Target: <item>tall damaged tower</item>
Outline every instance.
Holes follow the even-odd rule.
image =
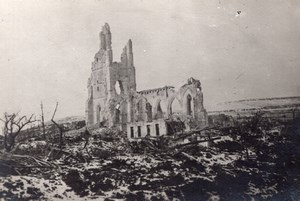
[[[86,106],[86,114],[87,126],[98,127],[102,125],[110,127],[113,126],[119,126],[124,129],[126,128],[127,119],[128,101],[129,95],[131,91],[136,91],[136,86],[135,69],[133,61],[132,42],[130,39],[123,50],[121,57],[121,62],[113,62],[113,53],[111,45],[111,39],[112,37],[109,25],[106,23],[102,28],[102,30],[99,35],[100,37],[100,49],[95,55],[91,70],[92,70],[87,86],[88,88],[88,98]]]

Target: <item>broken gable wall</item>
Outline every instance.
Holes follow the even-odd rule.
[[[135,69],[133,65],[132,43],[130,39],[123,50],[121,57],[121,62],[113,62],[113,53],[111,47],[111,35],[109,25],[105,24],[100,33],[100,49],[96,54],[92,66],[92,72],[88,82],[88,97],[86,109],[87,124],[90,126],[100,127],[100,123],[104,122],[106,126],[123,125],[127,123],[127,102],[129,95],[129,91],[136,91],[135,74]],[[117,86],[121,90],[116,90]]]

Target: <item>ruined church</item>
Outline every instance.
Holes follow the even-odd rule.
[[[117,127],[127,133],[128,138],[139,138],[147,136],[151,136],[170,135],[184,129],[185,130],[204,127],[207,123],[207,113],[203,106],[203,95],[200,81],[193,78],[189,78],[186,83],[177,90],[171,86],[166,86],[161,88],[149,89],[141,91],[136,91],[136,70],[134,64],[133,49],[132,42],[130,39],[125,46],[121,55],[120,62],[113,61],[113,53],[111,43],[112,36],[109,25],[106,23],[102,28],[100,35],[100,50],[95,54],[91,69],[91,74],[87,84],[88,90],[88,97],[86,105],[86,119],[88,127],[98,128],[103,126],[108,127]]]

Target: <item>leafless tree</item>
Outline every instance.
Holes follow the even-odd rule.
[[[33,119],[34,115],[32,114],[28,119],[26,115],[19,117],[19,113],[7,114],[9,113],[4,113],[4,118],[0,118],[0,119],[4,124],[4,130],[3,128],[4,136],[4,146],[6,151],[8,152],[12,150],[13,147],[14,149],[15,144],[15,140],[16,138],[20,133],[22,129],[26,126],[31,124],[37,120]]]
[[[54,121],[54,117],[56,113],[58,107],[58,103],[57,101],[56,105],[53,115],[51,119],[51,120],[55,125],[58,129],[60,133],[58,134],[60,134],[59,137],[59,146],[62,150],[63,144],[63,134],[64,130],[62,126],[61,126],[57,123]]]

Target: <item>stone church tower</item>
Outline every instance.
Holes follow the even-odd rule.
[[[109,25],[106,23],[102,28],[100,35],[100,49],[95,55],[91,70],[92,70],[91,76],[88,80],[88,97],[86,111],[87,125],[99,127],[101,123],[102,125],[110,127],[115,125],[119,125],[126,129],[127,117],[127,107],[128,109],[127,101],[131,90],[132,91],[136,91],[136,86],[135,69],[133,61],[132,42],[130,39],[125,46],[121,55],[121,62],[113,62],[113,53],[111,45],[111,38],[112,38]]]

